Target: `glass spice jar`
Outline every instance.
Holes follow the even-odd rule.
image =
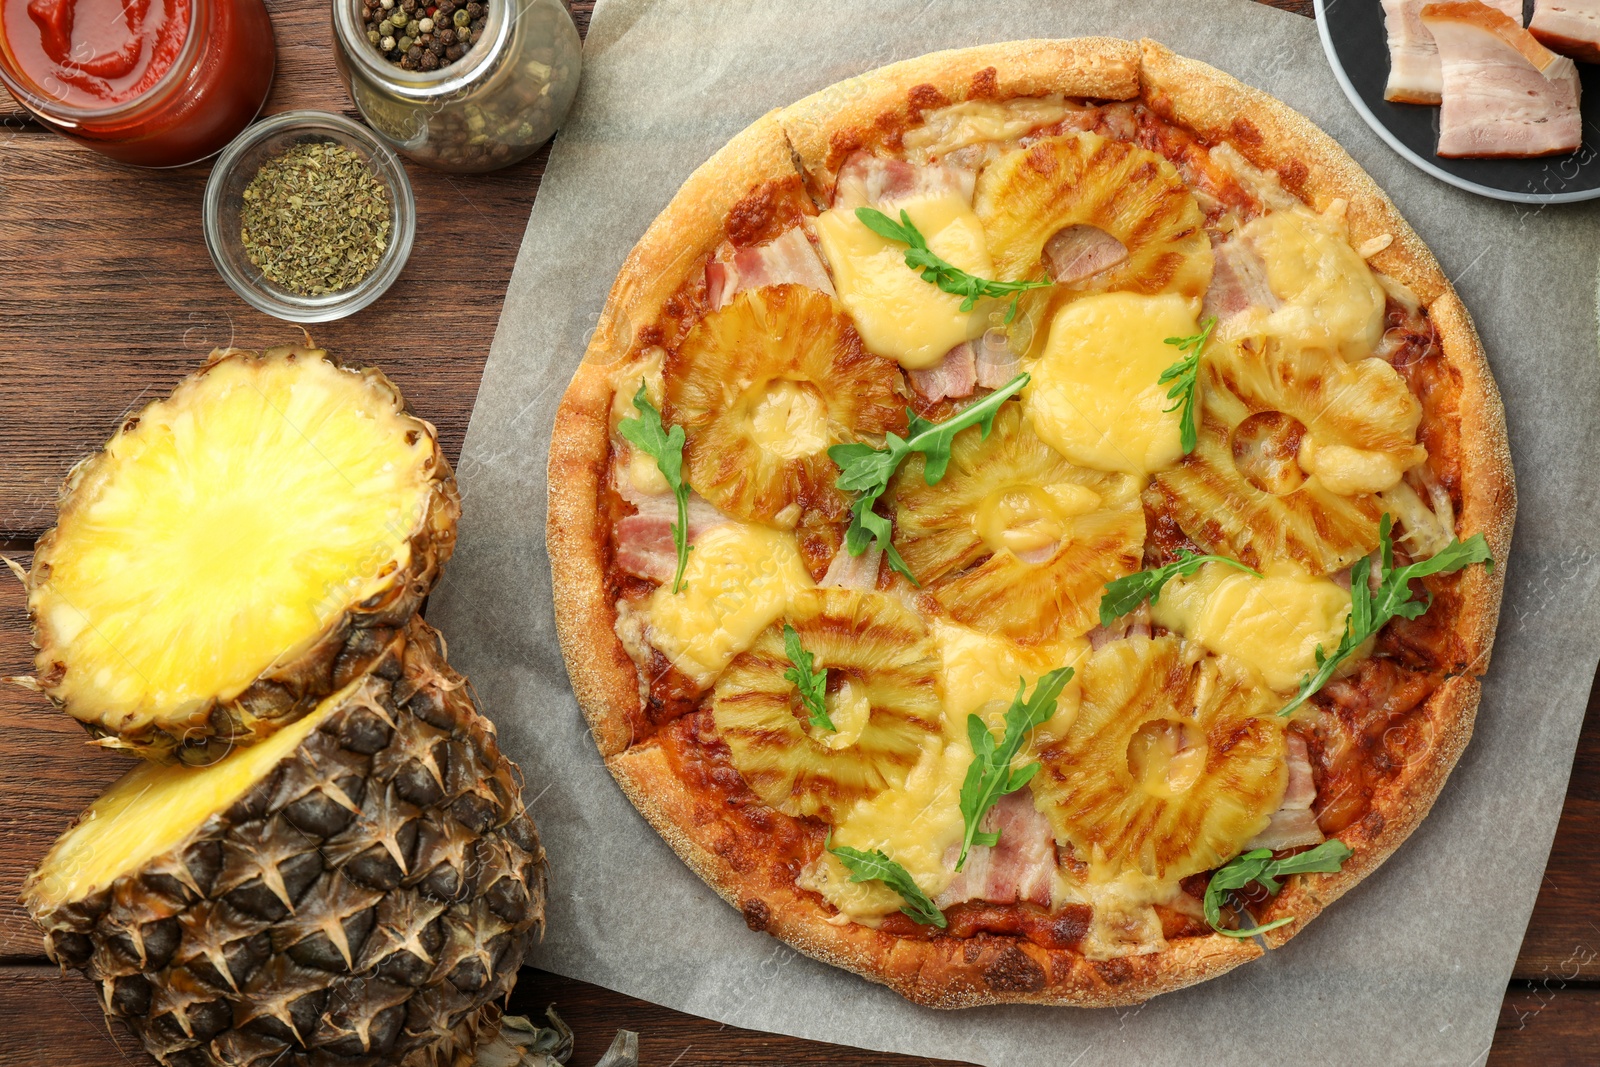
[[[195,162],[217,153],[254,118],[265,100],[273,78],[276,54],[271,24],[263,0],[156,0],[122,6],[99,0],[0,0],[0,81],[43,125],[121,162],[144,167],[175,167]]]
[[[434,71],[406,70],[384,58],[369,40],[362,16],[363,0],[332,0],[336,63],[354,104],[371,128],[403,155],[426,166],[462,174],[495,170],[530,155],[553,135],[571,105],[579,80],[581,42],[571,15],[561,0],[486,0],[485,26],[463,57]]]

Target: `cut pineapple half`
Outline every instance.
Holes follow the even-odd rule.
[[[357,673],[422,603],[453,547],[459,507],[455,483],[430,425],[407,414],[398,390],[377,370],[347,371],[315,349],[279,349],[263,354],[219,351],[172,393],[128,419],[101,452],[76,466],[63,487],[58,525],[40,541],[28,586],[39,688],[87,726],[102,746],[130,749],[150,758],[206,762],[236,743],[257,740],[298,717]]]
[[[1065,738],[1041,752],[1042,771],[1033,780],[1036,802],[1051,821],[1059,841],[1070,844],[1098,883],[1134,874],[1169,882],[1213,868],[1235,855],[1268,822],[1287,785],[1285,725],[1274,713],[1281,702],[1257,683],[1252,672],[1222,657],[1200,655],[1197,647],[1166,637],[1116,640],[1092,654],[1082,673],[1080,709]]]
[[[889,488],[895,515],[895,545],[918,579],[952,617],[968,626],[1023,642],[1048,642],[1085,633],[1096,625],[1099,600],[1106,582],[1140,569],[1145,531],[1138,479],[1076,467],[1043,442],[1026,423],[1019,404],[1006,403],[997,414],[987,440],[975,426],[956,435],[946,476],[933,486],[926,485],[923,457],[916,454],[905,462]]]
[[[686,428],[685,473],[693,488],[722,511],[741,520],[774,523],[782,513],[816,509],[833,519],[843,518],[849,503],[833,486],[839,472],[826,453],[829,446],[905,427],[899,366],[867,351],[849,320],[830,296],[803,286],[790,284],[743,291],[728,306],[705,317],[665,360],[666,419]]]
[[[997,277],[1006,281],[1057,276],[1045,263],[1057,251],[1070,260],[1112,264],[1083,277],[1069,279],[1068,288],[1081,291],[1124,290],[1146,294],[1173,293],[1196,299],[1204,294],[1212,276],[1213,256],[1201,210],[1172,164],[1152,151],[1091,133],[1076,133],[1047,138],[1005,154],[982,169],[975,187],[974,208],[985,229]],[[1120,244],[1126,258],[1106,254],[1107,237]],[[1081,240],[1086,233],[1096,237],[1094,244]]]
[[[525,951],[542,930],[546,865],[537,834],[521,803],[521,776],[499,750],[492,725],[476,713],[463,680],[446,666],[437,634],[417,620],[388,641],[370,669],[273,736],[202,768],[144,763],[113,785],[55,845],[24,885],[24,903],[44,931],[51,959],[80,970],[96,984],[106,1015],[124,1020],[162,1063],[448,1063],[493,1027]]]
[[[1427,458],[1415,438],[1421,406],[1392,368],[1374,357],[1349,364],[1331,352],[1249,340],[1211,346],[1202,362],[1201,388],[1205,398],[1198,448],[1177,466],[1156,475],[1145,496],[1151,509],[1166,513],[1204,550],[1228,555],[1260,569],[1284,563],[1320,576],[1334,573],[1370,553],[1378,545],[1378,523],[1384,506],[1375,494],[1393,488],[1406,469]]]
[[[940,737],[943,715],[938,686],[939,654],[920,617],[888,596],[842,589],[820,589],[796,594],[786,614],[730,665],[715,687],[711,710],[720,736],[730,748],[733,763],[756,794],[773,807],[793,816],[814,816],[833,823],[858,800],[902,787],[929,739]],[[785,653],[784,623],[794,627],[803,648],[814,656],[814,669],[827,669],[826,704],[835,732],[812,726],[795,684],[783,676],[793,666]]]

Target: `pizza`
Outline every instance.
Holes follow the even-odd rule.
[[[550,451],[548,536],[559,636],[574,691],[612,775],[678,855],[754,928],[932,1007],[1015,1002],[1125,1005],[1214,976],[1281,945],[1381,863],[1420,824],[1469,737],[1493,637],[1515,501],[1501,402],[1470,318],[1438,264],[1374,182],[1328,136],[1282,103],[1155,43],[1096,38],[1015,42],[936,53],[862,74],[758,119],[693,173],[628,256],[557,415]]]

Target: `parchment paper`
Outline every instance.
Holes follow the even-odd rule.
[[[1240,1],[1101,0],[1069,4],[988,0],[795,0],[759,5],[709,0],[601,0],[587,41],[583,89],[553,152],[522,246],[459,466],[465,506],[458,549],[430,611],[522,769],[553,869],[548,934],[531,961],[547,969],[727,1023],[846,1044],[991,1064],[1183,1064],[1234,1062],[1467,1065],[1483,1060],[1553,836],[1600,643],[1595,456],[1600,413],[1594,318],[1600,207],[1516,208],[1451,189],[1409,168],[1364,126],[1333,82],[1310,20]],[[624,255],[693,168],[754,117],[849,75],[936,49],[1028,37],[1098,34],[1153,37],[1280,97],[1326,128],[1371,172],[1437,254],[1478,322],[1507,404],[1521,505],[1499,635],[1474,738],[1431,816],[1392,859],[1287,946],[1218,980],[1123,1011],[1012,1007],[944,1013],[914,1007],[882,988],[813,961],[756,932],[690,873],[622,797],[586,735],[556,644],[544,536],[547,443],[555,409]]]

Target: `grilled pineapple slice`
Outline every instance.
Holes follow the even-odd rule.
[[[1287,785],[1285,725],[1274,713],[1279,702],[1258,685],[1250,671],[1224,657],[1200,656],[1198,648],[1172,637],[1117,640],[1094,652],[1083,671],[1079,713],[1065,737],[1041,752],[1042,769],[1032,782],[1037,805],[1049,818],[1060,842],[1069,843],[1089,867],[1091,881],[1108,882],[1132,876],[1168,882],[1216,867],[1236,854],[1268,822]]]
[[[752,789],[771,806],[792,816],[816,816],[833,823],[857,801],[903,785],[930,737],[940,734],[942,711],[937,681],[939,655],[921,619],[891,597],[843,589],[820,589],[797,594],[786,613],[729,666],[714,688],[712,715],[735,765]],[[792,625],[817,669],[827,668],[827,707],[835,732],[812,726],[795,685],[783,676],[792,665],[785,652],[784,622]]]
[[[667,421],[685,426],[685,472],[693,488],[722,511],[739,519],[792,526],[801,509],[819,509],[832,518],[842,518],[849,504],[833,486],[838,471],[825,452],[832,445],[906,426],[902,401],[896,392],[902,380],[896,363],[868,353],[850,322],[830,296],[803,286],[790,284],[746,291],[696,325],[678,349],[668,353],[664,365]]]
[[[1175,467],[1157,475],[1144,496],[1149,507],[1170,515],[1198,545],[1259,567],[1288,562],[1318,575],[1335,572],[1374,550],[1382,504],[1375,495],[1398,484],[1403,471],[1427,457],[1415,438],[1421,406],[1392,368],[1374,357],[1349,363],[1330,351],[1247,339],[1238,343],[1211,345],[1202,361],[1203,419],[1197,450]]]
[[[1147,149],[1090,133],[1074,133],[1045,139],[1004,155],[984,168],[976,183],[974,209],[984,227],[998,279],[1013,280],[1059,276],[1044,261],[1062,240],[1081,247],[1081,257],[1114,264],[1068,284],[1076,290],[1124,290],[1147,294],[1172,293],[1199,298],[1210,284],[1214,259],[1201,210],[1171,163]],[[1127,254],[1124,260],[1106,253],[1104,236],[1091,243],[1073,239],[1092,232],[1073,229],[1088,226],[1116,240]]]
[[[959,433],[952,446],[950,466],[941,482],[927,486],[920,454],[906,461],[889,488],[896,519],[895,545],[919,580],[955,619],[974,628],[1028,643],[1081,635],[1096,625],[1099,600],[1105,582],[1140,569],[1145,526],[1135,478],[1076,467],[1047,445],[1027,426],[1018,404],[1008,403],[997,413],[990,436],[984,440],[976,427]]]

